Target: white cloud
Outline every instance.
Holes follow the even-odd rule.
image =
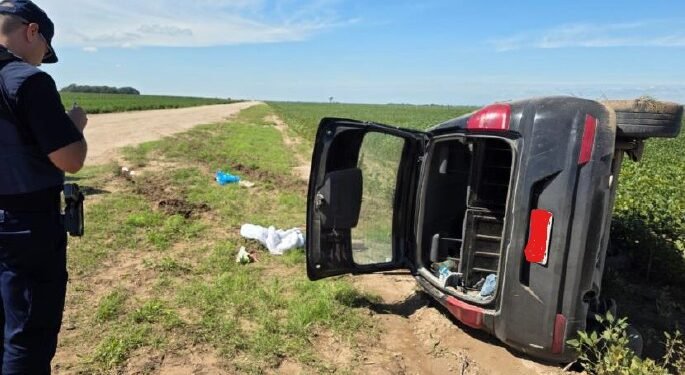
[[[42,0],[40,4],[56,24],[55,43],[59,46],[75,46],[83,48],[160,46],[181,47],[197,47],[253,43],[265,43],[303,40],[318,32],[356,22],[354,19],[341,19],[336,11],[336,0],[189,0],[185,2],[170,0],[109,0]]]
[[[681,26],[685,20],[669,20],[650,20],[627,23],[601,24],[590,24],[586,23],[568,24],[545,30],[525,32],[509,37],[492,40],[491,44],[499,51],[504,51],[531,48],[547,49],[554,48],[581,47],[685,47],[685,32],[681,32]]]
[[[98,51],[98,48],[93,46],[87,46],[83,48],[83,51],[87,52],[91,52],[93,53]]]

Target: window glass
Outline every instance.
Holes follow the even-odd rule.
[[[352,240],[353,258],[356,263],[361,265],[387,263],[392,261],[393,254],[392,245],[392,234],[395,192],[399,167],[405,142],[403,138],[375,132],[370,132],[365,136],[359,155],[358,167],[362,172],[363,184],[362,202],[358,226],[352,230]]]

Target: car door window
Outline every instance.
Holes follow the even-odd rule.
[[[385,134],[374,132],[370,132],[365,135],[359,154],[358,167],[362,171],[363,183],[362,201],[358,225],[351,232],[352,241],[353,259],[356,264],[363,265],[385,263],[391,262],[393,258],[393,218],[395,194],[398,172],[405,143],[405,139]]]

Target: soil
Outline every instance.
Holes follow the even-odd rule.
[[[353,281],[359,289],[380,296],[383,303],[368,305],[374,319],[382,329],[378,342],[368,347],[367,364],[367,373],[382,374],[444,374],[448,373],[465,374],[560,374],[564,372],[558,367],[541,364],[510,351],[491,336],[479,331],[467,328],[454,320],[425,294],[418,290],[413,277],[408,274],[375,274],[354,277]]]
[[[283,176],[251,166],[246,166],[240,163],[230,162],[230,170],[236,172],[245,178],[246,180],[254,182],[258,181],[262,184],[270,184],[284,188],[296,189],[302,190],[303,194],[306,194],[306,180],[289,176]]]
[[[132,181],[135,185],[134,191],[146,197],[151,201],[156,202],[157,208],[168,215],[180,215],[187,219],[197,214],[210,211],[210,207],[206,204],[196,204],[188,202],[183,196],[183,192],[178,192],[164,187],[173,185],[155,175],[151,175]]]

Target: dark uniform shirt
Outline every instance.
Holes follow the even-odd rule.
[[[14,113],[19,122],[19,132],[28,143],[36,145],[45,156],[72,143],[82,140],[83,136],[66,113],[54,81],[47,73],[39,72],[27,78],[19,88],[17,92]],[[59,197],[62,185],[38,191],[15,195],[0,195],[0,209],[15,210],[31,209],[43,207],[50,208]],[[7,56],[6,49],[0,45],[0,58]],[[0,62],[0,68],[4,67],[8,59]],[[13,57],[10,61],[17,59]]]

